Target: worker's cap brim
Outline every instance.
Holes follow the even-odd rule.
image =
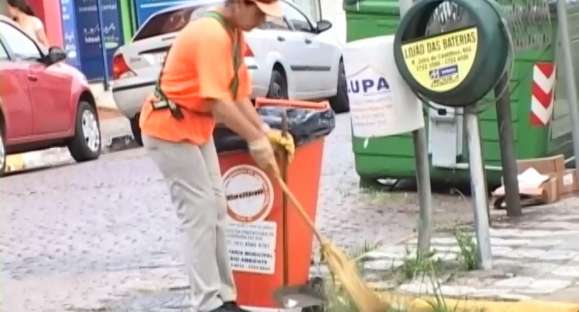
[[[283,13],[280,5],[278,0],[253,0],[253,1],[264,14],[274,17],[282,17]]]

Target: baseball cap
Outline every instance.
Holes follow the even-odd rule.
[[[283,13],[278,0],[249,0],[253,2],[254,2],[263,13],[270,16],[277,17],[282,17]]]

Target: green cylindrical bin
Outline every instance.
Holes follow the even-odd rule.
[[[504,73],[510,46],[508,36],[495,6],[488,1],[453,0],[453,4],[460,7],[460,24],[452,31],[447,30],[429,36],[427,26],[444,0],[423,0],[414,5],[403,18],[396,34],[394,53],[399,71],[411,88],[436,103],[451,106],[465,106],[475,104],[492,88]],[[444,63],[444,59],[451,59],[450,63]],[[439,81],[443,85],[436,85]]]
[[[398,26],[400,19],[398,0],[344,0],[344,8],[346,12],[347,22],[348,26],[347,31],[347,40],[352,41],[373,36],[380,34],[394,34]]]

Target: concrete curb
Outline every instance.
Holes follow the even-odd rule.
[[[112,95],[112,91],[110,90],[105,91],[103,85],[99,83],[90,84],[90,88],[96,101],[97,107],[101,107],[107,109],[118,110],[117,106]]]
[[[49,165],[53,166],[72,162],[73,160],[66,148],[59,147],[50,149],[10,155],[7,157],[6,170],[7,173],[43,167]]]
[[[25,159],[24,154],[16,154],[12,155],[8,155],[6,158],[6,166],[5,171],[6,173],[23,170],[25,167],[26,169],[26,163]]]
[[[533,300],[528,300],[513,302],[507,302],[483,300],[467,299],[460,300],[456,299],[444,299],[443,305],[446,305],[451,311],[458,312],[553,312],[579,312],[579,304],[564,303]],[[415,298],[407,296],[395,295],[388,293],[383,293],[379,295],[383,300],[391,303],[394,308],[404,308],[404,311],[415,312],[435,312],[433,307],[440,299],[430,297],[420,298]]]

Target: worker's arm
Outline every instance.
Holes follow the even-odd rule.
[[[239,109],[247,119],[249,119],[254,126],[263,129],[264,125],[264,124],[261,118],[258,114],[251,101],[249,98],[244,98],[246,99],[241,100],[239,104]]]
[[[233,59],[231,54],[230,37],[220,24],[207,19],[204,31],[197,32],[194,37],[187,37],[187,43],[192,43],[191,46],[184,45],[196,65],[198,88],[198,95],[205,100],[204,106],[209,108],[217,121],[222,123],[247,141],[247,145],[250,153],[258,165],[265,170],[272,171],[278,174],[279,170],[276,163],[273,150],[268,138],[262,130],[260,125],[255,125],[253,119],[247,117],[238,104],[233,101],[230,86],[230,70],[233,66]]]
[[[288,159],[291,161],[295,152],[295,145],[292,135],[283,135],[282,131],[275,129],[271,129],[267,124],[263,122],[260,116],[259,116],[249,98],[247,98],[238,103],[239,109],[254,126],[260,129],[266,134],[271,144],[276,148],[280,147],[284,149],[288,156]]]
[[[259,126],[254,125],[252,121],[244,115],[237,103],[219,100],[208,100],[208,104],[212,108],[212,112],[217,121],[224,123],[228,127],[247,141],[249,151],[256,162],[261,168],[269,171],[275,175],[279,175],[279,169],[276,162],[273,150],[268,138]]]
[[[208,102],[209,107],[212,107],[212,112],[217,121],[225,124],[230,129],[239,135],[247,141],[251,142],[266,136],[262,130],[261,126],[261,122],[256,123],[254,119],[248,117],[244,109],[242,109],[242,105],[238,105],[232,102],[220,100],[213,100],[209,99]],[[259,118],[256,113],[254,117]]]

